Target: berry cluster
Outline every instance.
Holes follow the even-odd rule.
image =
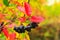
[[[33,28],[35,28],[39,25],[37,23],[33,22],[31,23],[26,27],[25,28],[22,24],[20,27],[14,27],[14,30],[19,33],[25,33],[25,30],[29,32],[31,32],[32,27]]]

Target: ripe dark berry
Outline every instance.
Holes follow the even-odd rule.
[[[20,32],[22,33],[26,33],[25,32],[24,26],[20,26],[19,29],[20,27]]]
[[[14,29],[17,33],[18,31],[18,27],[14,27]]]
[[[31,28],[35,28],[39,25],[37,23],[33,22],[30,24]]]
[[[18,34],[19,33],[21,33],[21,31],[19,27],[17,29]]]
[[[21,27],[14,27],[14,30],[19,33],[24,33],[25,31],[24,26],[19,26]]]
[[[24,29],[27,30],[29,32],[31,32],[31,28],[32,27],[28,26]]]

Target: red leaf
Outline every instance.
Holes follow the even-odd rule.
[[[0,18],[2,18],[3,19],[5,15],[4,16],[1,12],[0,14]]]
[[[26,18],[24,17],[22,17],[18,19],[22,22],[25,22],[26,20]]]
[[[11,40],[15,40],[16,36],[15,32],[14,34],[13,32],[12,35],[11,33],[9,37],[10,39]]]
[[[4,29],[2,30],[5,36],[8,38],[9,34],[8,30],[6,28],[2,28]]]
[[[15,26],[17,24],[11,23],[13,24],[9,24],[8,27],[11,28]]]
[[[25,11],[24,7],[18,6],[17,5],[17,9],[20,11],[25,12]]]
[[[0,4],[0,8],[1,7],[4,5]]]
[[[30,6],[27,2],[24,3],[25,11],[27,16],[31,16],[31,11],[32,13]]]
[[[45,19],[43,17],[39,16],[32,16],[30,19],[30,21],[35,22],[41,22]]]

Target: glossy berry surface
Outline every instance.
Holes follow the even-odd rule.
[[[31,28],[32,27],[28,26],[24,29],[27,30],[29,32],[31,32]]]
[[[30,24],[31,28],[35,28],[39,25],[37,23],[33,22]]]

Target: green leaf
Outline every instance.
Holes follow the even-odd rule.
[[[9,32],[15,32],[10,28],[9,28]]]
[[[9,4],[8,0],[3,0],[3,2],[5,6],[9,6]]]
[[[26,34],[25,36],[25,33],[20,34],[22,35],[22,38],[25,38]]]
[[[0,35],[0,40],[6,40],[6,38],[3,33],[1,34]]]

